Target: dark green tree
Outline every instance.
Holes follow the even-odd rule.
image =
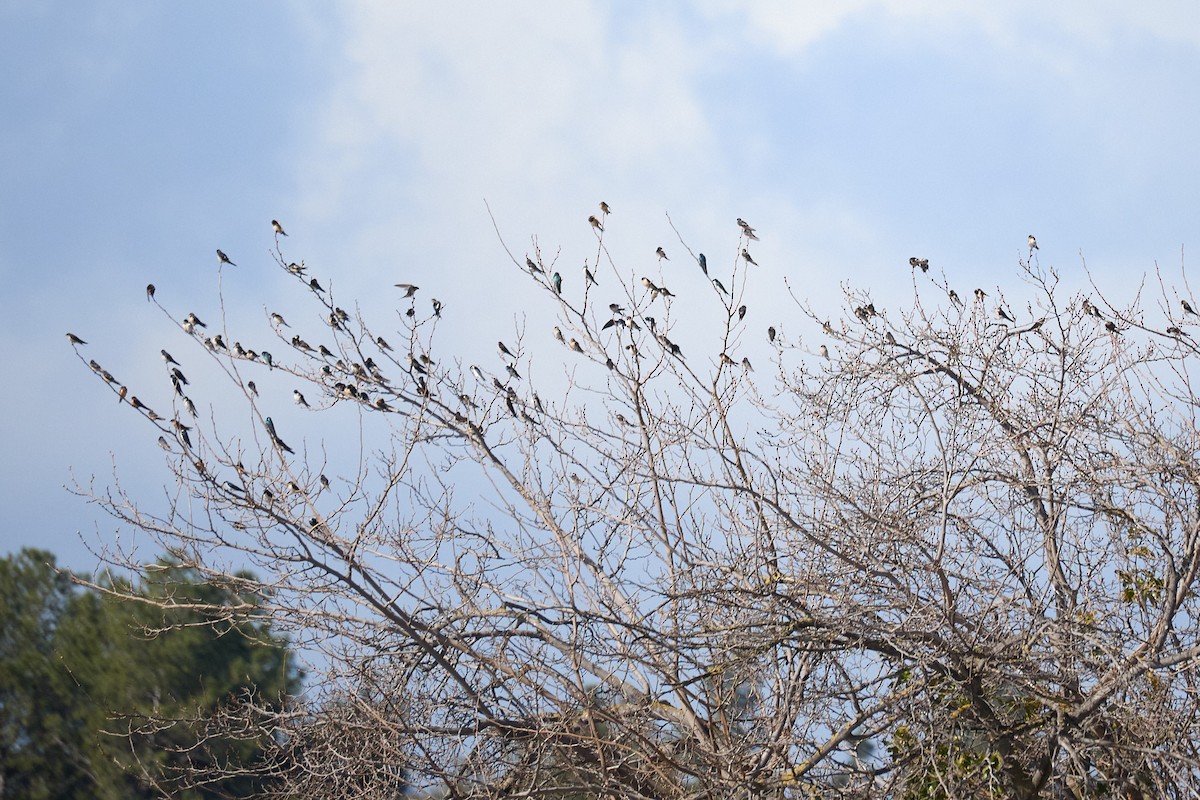
[[[170,795],[183,798],[244,797],[267,791],[280,765],[261,763],[264,743],[261,732],[241,737],[211,735],[210,721],[232,705],[252,704],[278,711],[299,686],[300,675],[284,640],[256,618],[255,608],[228,578],[219,584],[167,562],[148,567],[140,581],[106,580],[81,588],[68,572],[56,570],[53,554],[29,549],[0,562],[0,797],[44,798],[120,798]],[[197,786],[187,779],[199,765],[218,778]]]

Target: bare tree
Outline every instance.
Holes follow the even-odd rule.
[[[764,279],[748,249],[757,234],[742,222],[735,257],[718,269],[681,240],[670,269],[645,278],[618,269],[605,246],[607,211],[590,219],[598,249],[566,287],[558,260],[506,250],[516,270],[541,288],[558,324],[500,344],[502,361],[477,366],[438,346],[442,305],[403,283],[398,320],[384,328],[340,307],[329,286],[276,249],[278,267],[306,286],[325,328],[301,330],[273,311],[275,359],[172,309],[204,356],[222,366],[229,385],[207,390],[243,395],[250,422],[239,435],[186,415],[192,389],[175,374],[172,412],[160,415],[136,400],[184,490],[163,514],[115,489],[96,498],[122,521],[154,535],[183,565],[220,580],[249,564],[262,575],[256,608],[319,656],[320,679],[284,714],[243,704],[227,710],[229,727],[270,732],[295,796],[598,797],[644,798],[1196,796],[1200,791],[1195,580],[1200,552],[1200,439],[1196,427],[1194,319],[1163,281],[1159,309],[1064,293],[1053,270],[1019,261],[1020,300],[994,287],[972,293],[913,258],[913,298],[890,306],[847,286],[845,314],[828,318],[798,299],[792,324],[751,328],[741,301],[748,281]],[[361,466],[326,465],[320,451],[272,423],[271,409],[293,400],[320,412],[353,406],[362,417]],[[687,338],[689,310],[674,283],[717,299],[716,335]],[[256,389],[272,369],[295,379],[296,395]],[[748,336],[769,345],[774,360],[755,369],[743,354]],[[565,376],[530,385],[529,363],[563,363]],[[333,470],[357,479],[329,485]],[[91,362],[115,392],[121,384]]]

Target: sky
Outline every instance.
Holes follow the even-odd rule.
[[[655,246],[675,254],[662,275],[687,289],[697,278],[666,215],[690,246],[729,268],[737,256],[738,216],[757,227],[756,272],[746,300],[759,324],[800,325],[789,285],[814,306],[837,314],[843,284],[866,289],[884,302],[912,286],[908,257],[926,257],[964,292],[977,285],[1021,293],[1016,267],[1030,232],[1069,289],[1095,283],[1114,298],[1129,297],[1156,266],[1179,282],[1200,218],[1200,6],[1179,2],[954,3],[917,0],[625,2],[284,3],[10,0],[0,5],[0,339],[9,366],[0,419],[0,553],[39,545],[78,570],[93,567],[91,548],[137,537],[68,489],[77,481],[103,494],[118,478],[137,497],[164,498],[173,491],[155,435],[90,374],[63,337],[70,330],[90,342],[83,350],[155,404],[170,405],[158,348],[188,352],[187,337],[144,298],[148,281],[176,316],[224,314],[248,345],[269,335],[264,308],[301,308],[297,288],[272,265],[270,219],[284,223],[286,252],[371,314],[396,313],[395,282],[413,282],[446,305],[445,339],[467,358],[494,358],[494,341],[524,329],[531,339],[551,324],[539,295],[517,274],[495,229],[519,259],[536,239],[545,253],[559,252],[569,282],[596,247],[587,219],[602,199],[613,208],[605,238],[625,275],[657,268]],[[275,417],[311,442],[325,434],[282,406]],[[217,273],[216,247],[239,264]],[[290,387],[279,386],[279,404],[290,405]]]

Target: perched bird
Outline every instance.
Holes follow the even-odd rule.
[[[591,271],[585,266],[583,270],[585,277],[585,284],[598,285],[598,282]]]
[[[623,426],[628,427],[633,427],[633,424],[625,417],[620,413],[616,413],[615,416],[616,421]]]
[[[996,306],[995,311],[996,317],[1003,322],[1014,322],[1014,319],[1000,306]]]
[[[506,365],[506,370],[509,375],[516,380],[520,380],[521,376],[515,368],[515,365]]]
[[[169,452],[171,451],[171,447],[167,440],[163,436],[159,436],[157,441],[159,446],[165,451]]]
[[[216,253],[219,260],[219,264],[229,264],[232,266],[238,266],[221,250],[217,248]]]
[[[272,325],[279,327],[291,327],[280,313],[271,313],[270,318]]]
[[[271,354],[267,351],[262,351],[261,356],[264,362],[268,365],[269,369],[273,369],[273,358]]]
[[[1114,333],[1118,333],[1118,326],[1113,320],[1109,320],[1105,322],[1105,328],[1107,332]]]
[[[377,346],[382,350],[392,350],[392,348],[382,336],[377,336],[376,341]]]
[[[81,338],[70,332],[66,332],[66,337],[72,346],[83,345],[87,344],[87,342],[81,339]]]
[[[192,446],[188,432],[192,429],[188,426],[184,425],[177,419],[172,419],[172,425],[178,438],[183,445],[188,448],[191,448]]]
[[[526,261],[526,265],[530,272],[536,274],[544,272],[531,258],[527,256]]]
[[[963,305],[961,300],[954,289],[950,289],[948,293],[949,298],[954,305],[959,306]]]
[[[1173,336],[1190,336],[1184,331],[1176,326],[1168,326],[1165,332]]]
[[[739,217],[736,221],[739,227],[744,231],[754,231],[755,229],[742,219]]]
[[[551,278],[551,282],[554,290],[557,294],[561,295],[562,291],[562,278],[560,272],[554,272]]]
[[[747,371],[754,371],[750,361],[747,357],[743,357],[741,364],[743,368]]]
[[[749,240],[759,241],[759,238],[755,232],[753,228],[747,228],[742,230],[742,234]]]
[[[160,350],[162,359],[166,365],[180,365],[165,349]]]
[[[588,221],[592,227],[602,232],[603,232],[604,228],[599,219],[598,219],[593,215],[588,217]]]
[[[719,360],[720,364],[724,365],[727,364],[732,366],[736,363],[727,353],[723,352],[720,355]]]
[[[312,278],[309,282],[310,288],[317,292],[323,293],[325,291],[320,285],[316,278]]]
[[[826,345],[822,344],[819,348],[819,354],[822,358],[827,359],[829,358],[829,353],[828,349]]]
[[[1027,239],[1031,254],[1033,250],[1039,249],[1037,241],[1034,235],[1030,234]]]
[[[224,349],[228,352],[228,348],[223,339],[222,334],[217,334],[212,337],[212,341],[214,348]]]
[[[404,297],[407,298],[414,296],[419,289],[417,286],[406,283],[399,283],[394,286],[405,291]]]
[[[248,390],[250,391],[253,396],[258,396],[258,391],[255,382],[252,380],[248,381],[246,385]]]
[[[433,311],[435,317],[440,318],[443,307],[442,302],[435,298],[431,298],[431,303]]]
[[[282,226],[278,221],[273,219],[271,222],[272,228],[275,234],[278,235],[287,236],[287,235]]]
[[[738,309],[738,317],[739,321],[745,318],[747,311],[747,306],[743,304]]]
[[[302,394],[299,390],[294,390],[293,395],[294,402],[298,405],[303,406],[307,408],[310,407],[308,403]]]
[[[278,435],[271,417],[264,418],[264,424],[273,442],[281,449],[290,454],[294,454],[294,451],[289,447],[283,441]]]
[[[1085,314],[1099,318],[1101,317],[1101,313],[1097,307],[1087,298],[1084,298],[1082,302],[1082,308]]]
[[[1197,315],[1197,313],[1190,304],[1187,300],[1181,300],[1181,306],[1185,314]]]
[[[184,395],[183,400],[186,409],[191,417],[196,418],[199,416],[192,400],[188,397]]]
[[[928,272],[929,266],[928,259],[919,259],[915,257],[910,257],[909,262],[910,266],[914,268],[920,268],[924,272]]]
[[[171,371],[172,378],[183,385],[190,385],[189,381],[178,367],[174,367]]]
[[[670,260],[667,256],[663,247],[657,247],[655,252],[659,260]]]
[[[118,388],[118,402],[120,403],[124,401],[128,393],[128,390],[126,386],[123,385]]]
[[[155,294],[156,289],[155,284],[151,283],[146,286],[146,293],[148,301],[152,300]]]
[[[580,344],[575,338],[571,338],[569,342],[569,348],[582,354],[583,350]]]
[[[743,248],[741,252],[741,257],[747,262],[756,266],[758,265],[754,260],[749,253],[747,249]]]
[[[184,321],[196,327],[206,328],[206,325],[193,313],[189,313]]]
[[[411,318],[415,317],[415,308],[411,307],[405,312],[407,317]]]
[[[975,300],[978,302],[982,302],[987,296],[986,292],[979,288],[976,288],[974,291]]]
[[[719,279],[713,278],[712,282],[715,288],[716,288],[722,293],[726,295],[730,295],[728,291]]]
[[[502,357],[517,358],[508,347],[502,341],[498,341],[498,350]]]
[[[479,367],[475,365],[471,365],[469,369],[471,372],[480,383],[485,383],[485,378],[482,372]]]
[[[303,263],[298,264],[294,262],[287,264],[287,269],[290,273],[298,275],[303,275],[305,271],[305,267]]]
[[[708,275],[706,258],[704,254],[700,253],[698,256],[698,261],[703,274],[707,277]]]
[[[611,213],[610,208],[606,202],[602,201],[599,203],[599,207],[602,212],[602,214],[607,215]]]
[[[560,342],[566,343],[565,342],[564,336],[561,330],[558,326],[553,326],[553,334],[556,339]]]
[[[768,340],[772,343],[775,341],[777,333],[776,330],[773,326],[769,326],[767,330]]]

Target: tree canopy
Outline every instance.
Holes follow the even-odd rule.
[[[926,258],[896,259],[912,276],[912,297],[887,300],[848,284],[842,310],[813,308],[800,296],[787,319],[762,320],[744,302],[754,281],[784,285],[785,267],[754,259],[755,229],[731,222],[729,258],[706,258],[684,236],[628,268],[610,255],[617,214],[606,207],[579,219],[596,241],[579,273],[533,245],[496,265],[540,288],[548,316],[519,335],[497,332],[499,359],[443,347],[441,323],[453,310],[411,284],[397,284],[397,316],[371,320],[324,275],[276,247],[274,267],[297,283],[294,295],[265,298],[272,343],[254,342],[254,322],[182,306],[163,285],[149,298],[188,334],[159,387],[129,387],[129,411],[142,415],[185,493],[163,510],[119,491],[99,498],[117,517],[150,533],[189,570],[220,581],[225,563],[252,562],[262,579],[239,578],[237,595],[329,656],[302,714],[247,707],[225,714],[224,724],[264,732],[293,763],[285,790],[309,797],[393,797],[407,786],[431,796],[693,798],[1186,796],[1200,788],[1196,577],[1200,544],[1195,321],[1189,297],[1160,275],[1158,299],[1109,300],[1098,288],[1066,291],[1031,239],[1006,286],[966,287]],[[319,435],[352,415],[363,443],[346,464],[331,460]],[[220,367],[221,383],[190,385],[182,371],[201,359]],[[195,406],[217,397],[238,399],[244,412],[217,420]],[[72,343],[100,380],[124,398],[126,387]],[[294,404],[313,421],[284,423],[281,409]]]

